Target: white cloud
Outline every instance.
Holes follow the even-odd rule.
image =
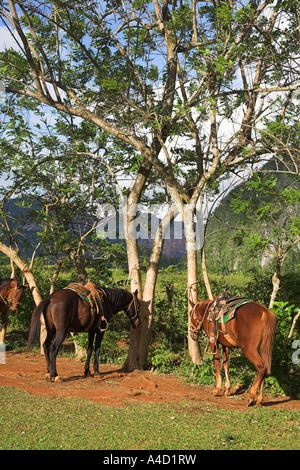
[[[15,39],[8,30],[5,26],[1,26],[3,27],[0,27],[0,39],[1,37],[0,46],[0,52],[2,52],[7,49],[12,48],[18,50],[19,48],[18,44]]]

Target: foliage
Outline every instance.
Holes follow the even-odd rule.
[[[286,284],[288,276],[292,284],[292,274],[297,277],[300,254],[297,243],[297,236],[299,213],[297,201],[299,197],[299,177],[284,174],[284,167],[276,164],[274,160],[269,160],[258,172],[238,185],[224,197],[214,212],[207,225],[205,241],[206,245],[206,256],[207,268],[210,276],[222,272],[227,278],[229,274],[255,277],[260,276],[264,277],[266,291],[269,290],[269,283],[276,268],[276,261],[281,264],[281,289]],[[268,305],[269,299],[264,295],[263,303]],[[298,289],[294,289],[297,296]],[[280,290],[277,295],[282,295]]]
[[[97,225],[104,216],[101,210],[102,205],[107,203],[115,197],[114,185],[111,184],[111,177],[102,164],[99,156],[87,152],[97,139],[99,146],[108,142],[104,133],[100,134],[90,122],[80,122],[76,126],[72,120],[52,113],[51,117],[47,116],[43,110],[38,110],[39,122],[34,124],[23,116],[32,111],[28,100],[11,98],[9,102],[3,104],[1,110],[5,118],[5,124],[0,131],[0,147],[2,154],[8,153],[1,168],[1,175],[9,174],[9,181],[0,187],[0,196],[4,203],[1,207],[1,232],[3,241],[17,248],[23,258],[32,256],[37,245],[40,253],[50,260],[66,258],[76,266],[79,274],[84,274],[85,268],[89,262],[96,264],[99,257],[114,262],[119,261],[121,253],[99,238],[97,232]],[[84,135],[84,144],[78,144]]]
[[[79,118],[79,129],[72,133],[72,145],[79,150],[91,150],[85,140],[94,141],[94,149],[108,148],[105,141],[109,135],[118,150],[122,147],[121,169],[130,168],[136,175],[138,154],[150,160],[168,188],[190,190],[198,184],[206,173],[204,192],[207,184],[218,190],[217,180],[226,172],[261,159],[262,155],[278,151],[278,139],[285,150],[279,153],[281,159],[287,154],[299,155],[297,145],[290,145],[290,135],[285,116],[293,117],[293,124],[297,123],[297,113],[292,95],[298,86],[289,88],[297,78],[295,52],[298,48],[297,15],[293,1],[274,6],[267,2],[262,6],[257,2],[239,2],[238,6],[233,2],[187,2],[158,4],[156,8],[149,2],[115,2],[113,8],[111,2],[102,2],[100,10],[93,1],[86,2],[80,1],[76,5],[64,3],[63,10],[56,2],[34,5],[29,2],[4,2],[0,14],[0,19],[7,28],[24,32],[20,37],[21,47],[16,50],[10,48],[0,53],[0,79],[4,81],[9,95],[19,95],[27,107],[39,113],[44,108],[57,110],[62,135],[66,135],[70,144],[69,124]],[[168,138],[170,146],[168,169],[159,154]],[[225,144],[223,127],[224,121],[228,130],[232,124],[235,133],[229,136]],[[270,91],[276,92],[278,86],[284,95],[275,101]],[[237,131],[236,112],[245,114]],[[265,125],[263,130],[255,124],[262,119]],[[178,142],[190,139],[190,145]],[[281,115],[281,125],[275,120]],[[280,21],[282,14],[286,21]]]
[[[273,356],[272,355],[274,380],[276,379],[278,383],[287,395],[299,396],[300,384],[300,369],[299,364],[293,364],[292,359],[293,351],[292,346],[293,340],[300,338],[300,327],[299,320],[296,324],[292,337],[288,339],[289,334],[294,316],[298,313],[299,309],[287,302],[275,302],[273,310],[278,320],[278,324],[274,341]]]
[[[300,200],[299,182],[298,178],[288,178],[284,186],[282,179],[279,184],[278,177],[274,174],[270,174],[264,177],[255,172],[252,178],[245,183],[245,187],[240,188],[234,191],[231,200],[231,205],[234,213],[242,213],[244,225],[252,228],[247,230],[243,229],[238,232],[236,236],[236,244],[246,243],[248,246],[248,251],[251,255],[257,250],[268,250],[276,259],[283,258],[286,252],[300,240],[300,221],[297,207],[298,208]],[[240,234],[240,241],[238,237]]]
[[[191,381],[206,385],[214,385],[214,376],[212,356],[204,353],[207,338],[203,332],[200,339],[203,361],[199,366],[192,365],[187,349],[187,299],[182,280],[185,276],[185,270],[181,271],[174,267],[163,269],[158,281],[153,321],[151,329],[150,350],[148,360],[148,367],[162,373],[176,373]],[[300,300],[296,305],[289,303],[294,291],[287,289],[288,283],[280,294],[283,300],[275,303],[274,311],[278,319],[278,324],[275,336],[273,353],[272,374],[266,381],[266,390],[270,393],[298,396],[300,375],[299,366],[292,364],[292,341],[300,337],[300,323],[296,324],[293,336],[288,343],[287,338],[293,318],[300,306]],[[122,312],[112,317],[102,343],[100,360],[105,363],[124,363],[128,349],[130,326],[128,318]],[[210,277],[215,294],[222,291],[224,287],[236,295],[245,295],[263,303],[265,298],[269,297],[267,277],[257,274],[250,278],[214,276]],[[31,316],[34,306],[31,296],[27,294],[25,299],[20,306],[16,315],[11,317],[7,338],[7,349],[21,348],[26,346],[27,337]],[[232,384],[243,383],[245,388],[249,387],[255,376],[255,369],[239,350],[232,350],[230,356],[230,372]],[[49,288],[49,278],[54,268],[43,264],[43,260],[38,258],[35,269],[35,274],[43,295],[46,296]],[[100,284],[114,285],[116,279],[120,280],[124,277],[120,287],[124,287],[126,273],[122,274],[120,270],[111,277],[107,277],[107,270],[99,270],[93,281]],[[65,265],[57,281],[57,287],[63,287],[76,279],[76,271]],[[87,334],[76,335],[76,342],[83,347],[87,346]],[[199,279],[199,300],[207,297],[203,280]],[[174,282],[172,301],[170,306],[166,288]],[[3,264],[0,268],[0,275],[6,276],[9,271],[7,265]],[[287,300],[282,296],[287,294]]]

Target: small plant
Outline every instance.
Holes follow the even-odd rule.
[[[169,349],[165,349],[162,344],[161,346],[150,351],[149,358],[149,362],[150,366],[155,368],[159,372],[164,373],[169,372],[175,368],[179,366],[181,360],[180,356]]]

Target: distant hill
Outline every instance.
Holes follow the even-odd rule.
[[[235,214],[231,208],[230,201],[234,193],[238,189],[244,189],[243,197],[245,198],[252,194],[259,199],[260,195],[249,189],[244,182],[226,195],[214,212],[212,217],[208,224],[206,234],[206,254],[207,266],[210,272],[215,272],[227,274],[237,272],[254,269],[258,267],[265,268],[270,267],[272,260],[266,252],[257,253],[257,257],[249,256],[249,252],[243,245],[239,245],[234,242],[234,238],[239,229],[251,230],[253,226],[248,227],[244,225],[243,217],[243,213]],[[281,167],[273,161],[269,161],[262,169],[268,173],[276,175],[277,179],[277,187],[279,191],[291,184],[291,176],[281,171],[286,171],[286,167]],[[295,270],[300,261],[300,254],[299,247],[296,247],[293,252],[289,256],[291,262]],[[293,183],[300,190],[300,176],[297,182],[293,176]],[[295,206],[295,216],[300,217],[300,208]],[[251,181],[251,178],[246,181]]]
[[[7,218],[13,231],[19,232],[18,241],[22,247],[22,250],[29,258],[32,254],[34,249],[38,242],[37,232],[40,230],[39,226],[31,219],[30,214],[31,210],[40,211],[38,202],[33,203],[31,209],[27,208],[26,204],[22,208],[18,199],[10,199],[4,206],[4,212],[7,213]],[[162,256],[175,262],[186,256],[185,241],[184,230],[176,230],[181,238],[177,239],[174,235],[174,223],[172,223],[170,229],[169,234],[164,241]],[[151,251],[153,244],[153,240],[151,237],[150,232],[148,232],[148,238],[138,238],[138,242],[139,246],[144,247],[147,252]],[[110,243],[124,243],[124,240],[117,239],[113,240],[108,240]],[[160,219],[154,217],[154,226],[158,226]],[[27,237],[22,236],[26,233]]]

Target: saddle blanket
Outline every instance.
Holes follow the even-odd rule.
[[[70,284],[63,289],[67,289],[72,290],[75,292],[82,298],[87,301],[90,302],[90,299],[95,302],[95,300],[94,296],[91,296],[91,290],[86,287],[86,284],[85,286],[80,283],[76,283],[76,282]],[[96,290],[96,286],[94,284],[95,288]]]
[[[78,294],[82,299],[90,303],[93,315],[95,313],[94,310],[96,307],[96,312],[99,316],[101,312],[102,319],[104,319],[102,304],[103,293],[97,289],[95,284],[89,281],[84,285],[80,283],[72,283],[65,287],[64,289],[72,290]]]

